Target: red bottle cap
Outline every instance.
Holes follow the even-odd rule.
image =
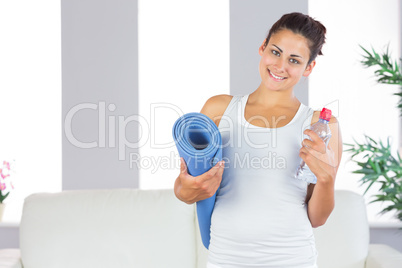
[[[320,113],[320,119],[327,120],[325,121],[330,121],[332,112],[331,111],[330,109],[325,108],[324,107]]]

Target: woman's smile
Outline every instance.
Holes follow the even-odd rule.
[[[282,81],[286,79],[286,77],[280,76],[275,74],[267,68],[268,72],[269,73],[271,78],[273,78],[273,80],[278,81]]]

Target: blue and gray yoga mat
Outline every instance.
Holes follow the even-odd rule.
[[[180,156],[184,159],[188,168],[188,173],[193,176],[198,176],[206,172],[214,166],[222,159],[222,145],[221,136],[218,128],[212,120],[207,116],[201,113],[188,113],[182,116],[174,123],[173,130],[173,137]],[[197,213],[200,231],[203,244],[208,249],[210,241],[210,233],[211,217],[215,202],[216,196],[216,192],[212,197],[196,202]]]

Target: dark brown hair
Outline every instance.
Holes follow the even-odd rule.
[[[315,59],[317,55],[323,55],[321,50],[325,40],[326,29],[319,21],[315,20],[309,16],[298,12],[293,13],[285,14],[273,25],[269,31],[268,35],[264,44],[264,50],[267,45],[272,35],[284,29],[290,30],[296,34],[299,34],[305,37],[308,41],[309,48],[310,52],[310,57],[308,63],[309,64]]]

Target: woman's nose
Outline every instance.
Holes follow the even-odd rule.
[[[277,69],[275,70],[281,72],[284,71],[285,63],[283,59],[282,58],[278,58],[275,63],[274,66]]]

